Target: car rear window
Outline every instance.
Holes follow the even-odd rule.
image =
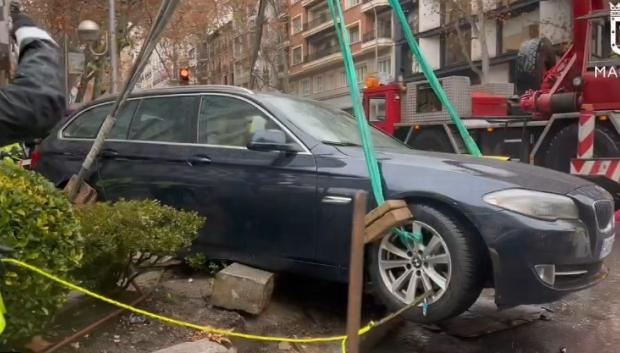
[[[113,103],[106,103],[106,104],[93,107],[81,113],[74,119],[70,123],[62,132],[62,138],[94,139],[108,114],[110,113],[113,107]],[[130,101],[120,113],[110,135],[109,139],[127,139],[127,135],[130,123],[137,106],[137,101]]]

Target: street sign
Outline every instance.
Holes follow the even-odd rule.
[[[71,52],[69,53],[68,54],[68,70],[69,74],[81,74],[83,71],[85,57],[83,53]]]

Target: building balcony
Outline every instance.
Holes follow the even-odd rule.
[[[377,46],[390,46],[394,44],[394,40],[392,39],[392,35],[391,31],[379,29],[376,34],[375,31],[371,31],[364,34],[362,39],[362,50],[372,47]]]
[[[321,50],[316,51],[307,55],[306,56],[304,62],[307,63],[329,56],[336,53],[340,53],[340,47],[338,46],[333,46],[331,47],[327,47]]]
[[[320,0],[302,0],[302,6],[307,7],[308,7],[316,3],[320,2]]]
[[[310,21],[305,23],[303,27],[304,32],[302,33],[303,37],[307,37],[318,33],[333,26],[332,20],[329,14],[325,13]]]
[[[375,8],[379,9],[380,8],[390,7],[388,0],[363,0],[362,6],[361,7],[361,11],[362,13],[370,11]]]

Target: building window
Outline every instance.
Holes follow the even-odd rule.
[[[310,79],[303,79],[301,83],[302,87],[302,95],[304,96],[308,96],[312,93],[311,88],[311,83]]]
[[[349,8],[355,6],[359,4],[360,4],[361,0],[346,0],[345,2],[346,6],[344,7]]]
[[[291,94],[295,95],[299,95],[299,91],[298,82],[294,81],[292,82],[290,82],[289,90]]]
[[[392,38],[392,16],[391,12],[386,12],[377,16],[377,38],[385,38],[389,39]]]
[[[360,29],[359,24],[358,24],[348,27],[349,33],[350,42],[351,44],[359,42],[361,38],[360,37]]]
[[[456,32],[447,33],[445,37],[444,48],[444,66],[448,66],[464,63],[468,60],[464,55],[471,57],[471,30],[462,28],[460,37]]]
[[[532,12],[524,13],[518,16],[513,17],[503,22],[502,27],[502,53],[518,52],[522,43],[530,39],[538,38],[539,34],[539,24],[538,11],[534,11]]]
[[[292,53],[292,60],[291,64],[292,66],[301,64],[303,59],[303,50],[302,46],[297,46],[299,47],[293,48]]]
[[[356,71],[358,83],[360,83],[364,82],[368,72],[367,65],[365,64],[360,65],[356,66]]]
[[[435,94],[431,87],[427,84],[420,84],[416,86],[416,113],[421,113],[438,112],[442,110],[442,105],[438,98]]]
[[[293,34],[295,34],[301,32],[303,28],[302,23],[302,16],[300,15],[291,20],[292,35]]]
[[[339,77],[338,87],[346,87],[347,85],[347,80],[346,75],[344,71],[341,71]]]
[[[314,81],[315,91],[319,93],[323,91],[324,89],[323,75],[317,75],[316,77],[315,75]]]
[[[392,72],[391,67],[391,58],[389,57],[383,57],[385,58],[380,58],[378,61],[378,66],[377,71],[378,71],[380,75],[391,76]]]
[[[371,98],[369,101],[369,117],[370,121],[385,121],[385,97],[380,98]]]

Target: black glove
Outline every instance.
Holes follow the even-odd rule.
[[[19,29],[23,27],[37,27],[36,23],[28,16],[22,12],[22,6],[20,0],[11,0],[10,5],[10,15],[13,23],[12,28],[11,34],[15,37],[15,32]]]

